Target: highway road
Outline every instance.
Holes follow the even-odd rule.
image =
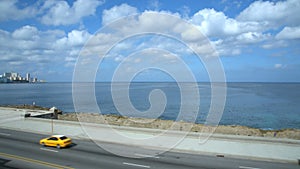
[[[167,169],[227,169],[299,169],[300,166],[295,163],[287,163],[271,162],[242,159],[223,157],[218,157],[209,155],[191,154],[187,153],[169,152],[161,154],[156,157],[147,157],[147,154],[134,154],[138,156],[146,158],[129,158],[117,156],[102,149],[91,141],[87,140],[73,139],[74,145],[68,148],[62,149],[58,149],[50,147],[44,147],[38,144],[38,141],[42,138],[46,137],[46,135],[3,129],[0,128],[0,169],[35,168],[82,168],[86,169],[90,168],[113,169],[144,169],[148,168]],[[109,143],[102,143],[114,148],[124,151],[130,152],[134,149],[127,145],[121,145]]]

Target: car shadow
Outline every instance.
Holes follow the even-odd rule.
[[[60,150],[65,149],[70,149],[78,145],[75,143],[71,143],[71,144],[65,147],[61,147]],[[50,146],[43,146],[51,149],[58,149],[56,147]],[[1,168],[0,167],[0,169],[1,169]]]
[[[77,144],[76,143],[72,143],[68,146],[64,148],[71,148],[77,146]]]

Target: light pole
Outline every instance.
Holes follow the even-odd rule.
[[[53,129],[54,131],[53,127],[54,129],[53,124],[53,115],[51,118],[51,133],[53,136]]]
[[[55,109],[51,115],[51,133],[53,136],[54,130],[54,123],[53,119],[57,119],[58,117],[57,118],[58,114],[58,111]]]

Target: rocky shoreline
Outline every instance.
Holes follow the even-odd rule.
[[[115,115],[101,115],[93,113],[69,113],[63,114],[61,110],[58,110],[59,113],[57,117],[58,120],[74,121],[78,121],[79,118],[81,122],[103,124],[107,124],[119,126],[136,127],[141,128],[160,129],[165,130],[170,129],[173,124],[177,123],[176,127],[172,129],[174,130],[181,131],[202,132],[204,127],[204,124],[197,124],[180,121],[181,122],[174,122],[173,120],[151,119],[139,118],[127,117]],[[300,140],[300,129],[292,129],[270,130],[266,130],[248,127],[247,126],[229,125],[219,125],[215,131],[215,133],[222,134],[234,135],[249,136],[266,137],[271,138],[284,138]],[[33,105],[5,105],[4,107],[16,108],[20,109],[43,110],[49,110],[49,108]],[[208,130],[212,130],[211,126]]]
[[[81,122],[104,124],[108,123],[111,125],[133,127],[145,128],[156,129],[161,129],[165,130],[170,129],[173,124],[176,123],[178,124],[176,128],[173,128],[173,130],[181,131],[185,131],[189,130],[192,132],[202,132],[204,125],[202,124],[197,124],[185,122],[179,121],[181,122],[175,122],[171,120],[151,119],[137,118],[120,116],[116,115],[102,115],[90,113],[70,113],[58,115],[58,119],[61,120],[74,121],[78,121],[79,118]],[[265,137],[274,138],[286,138],[300,140],[300,129],[293,129],[271,130],[265,130],[243,126],[219,125],[215,131],[215,133],[222,134],[234,135],[251,136]],[[190,126],[193,125],[190,130]]]

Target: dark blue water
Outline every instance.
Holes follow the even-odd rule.
[[[267,129],[300,128],[300,83],[227,83],[227,96],[225,109],[220,124],[225,125],[242,125],[251,127]],[[45,83],[43,84],[0,84],[0,105],[32,104],[34,101],[36,105],[47,107],[55,106],[66,112],[74,112],[74,108],[72,96],[72,83]],[[165,111],[158,118],[165,119],[175,120],[179,111],[181,103],[180,91],[177,83],[132,83],[130,86],[130,99],[134,107],[140,111],[145,111],[150,108],[150,104],[148,100],[149,94],[153,89],[160,89],[164,91],[167,99],[167,103]],[[96,83],[95,87],[98,106],[103,114],[120,114],[114,105],[110,91],[111,87],[110,83]],[[199,123],[204,123],[210,106],[210,83],[199,83],[198,86],[200,93],[200,108],[196,122]],[[188,104],[197,104],[190,100]],[[91,103],[86,103],[87,110]]]

